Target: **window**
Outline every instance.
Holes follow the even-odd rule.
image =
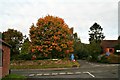
[[[110,53],[114,53],[114,48],[110,48],[109,51]]]

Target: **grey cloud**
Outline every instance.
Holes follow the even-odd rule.
[[[94,22],[98,22],[104,29],[104,32],[107,37],[106,39],[109,38],[113,39],[112,38],[111,36],[116,36],[117,35],[116,31],[117,33],[117,5],[118,0],[6,0],[0,0],[0,17],[1,15],[0,22],[0,26],[7,26],[5,27],[0,27],[1,32],[2,31],[6,30],[9,26],[14,26],[14,27],[11,28],[16,28],[15,26],[25,34],[28,34],[30,25],[33,23],[36,23],[38,18],[46,16],[48,14],[55,16],[58,16],[64,19],[67,24],[71,27],[74,27],[76,32],[77,32],[83,42],[85,41],[86,43],[88,40],[88,33],[89,27],[93,25]],[[111,33],[111,31],[113,27],[115,28]],[[7,23],[4,22],[7,21]],[[113,32],[113,35],[112,34]]]

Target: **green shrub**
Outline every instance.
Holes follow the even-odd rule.
[[[31,54],[20,54],[19,57],[20,60],[31,60],[32,56]]]
[[[101,56],[101,59],[97,61],[104,63],[108,63],[109,62],[107,58],[109,57],[105,55]]]
[[[101,57],[98,61],[98,62],[107,63],[120,63],[120,55],[111,54],[108,56],[104,55],[100,55]]]
[[[92,60],[92,56],[88,56],[87,59],[87,61],[91,61]]]
[[[15,55],[11,56],[10,60],[20,60],[18,53],[17,55]]]
[[[120,55],[111,54],[108,58],[109,63],[120,63]]]

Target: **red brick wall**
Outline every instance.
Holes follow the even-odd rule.
[[[4,45],[2,45],[3,55],[3,63],[2,74],[3,78],[4,76],[9,74],[10,62],[10,48]]]
[[[0,67],[0,78],[2,78],[2,67]]]

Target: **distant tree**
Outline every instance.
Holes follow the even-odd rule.
[[[31,51],[35,56],[40,57],[46,57],[50,58],[69,57],[69,55],[72,51],[73,53],[73,32],[72,30],[74,29],[70,29],[67,24],[66,24],[62,18],[52,16],[48,15],[48,16],[39,19],[36,26],[33,24],[30,29],[30,33],[31,45]]]
[[[89,41],[91,44],[94,40],[96,43],[100,43],[102,39],[103,40],[105,38],[104,34],[102,32],[103,29],[99,24],[95,23],[94,22],[93,26],[90,27],[89,36],[90,36]]]
[[[88,47],[86,49],[89,55],[90,57],[91,55],[91,59],[89,60],[93,61],[97,61],[99,55],[101,54],[102,50],[102,49],[99,43],[96,43],[96,41],[94,41],[90,44],[86,46]]]
[[[82,49],[81,48],[82,43],[81,42],[79,37],[78,39],[78,34],[76,33],[73,34],[74,42],[74,48],[73,46],[74,50],[74,54],[76,59],[80,59],[82,57],[81,54],[83,55],[85,55],[81,53]],[[83,48],[83,47],[82,46],[82,48]]]
[[[8,29],[8,30],[2,33],[2,39],[6,42],[11,45],[11,56],[12,56],[16,55],[20,53],[19,48],[21,47],[21,43],[23,38],[23,34],[19,31],[12,29]]]
[[[87,59],[87,58],[89,55],[87,51],[87,47],[86,46],[88,45],[80,42],[76,42],[75,44],[74,42],[74,53],[78,59]]]
[[[0,31],[0,39],[2,39],[2,33]]]
[[[26,38],[23,43],[21,49],[21,54],[26,54],[30,53],[30,42],[28,38]]]
[[[73,35],[75,43],[76,42],[81,42],[80,37],[79,39],[77,33],[74,33]]]
[[[24,40],[22,41],[24,41],[21,48],[20,55],[18,56],[20,60],[31,60],[32,58],[32,54],[30,54],[30,46],[31,44],[28,38],[29,37],[24,36]]]

